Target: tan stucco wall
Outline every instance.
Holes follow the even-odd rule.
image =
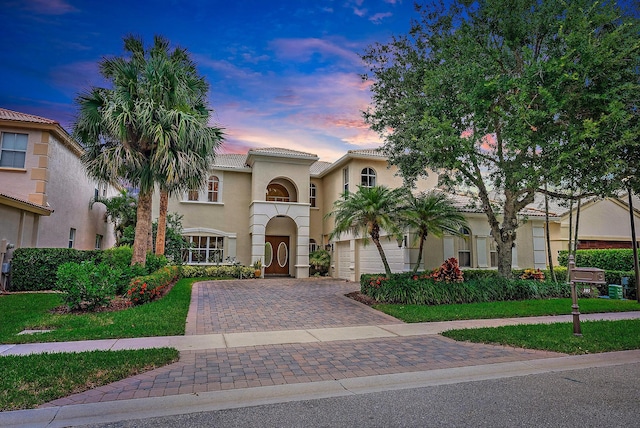
[[[322,179],[312,178],[309,182],[316,185],[316,207],[310,207],[310,233],[309,238],[315,240],[317,245],[322,248],[325,243],[323,239],[323,217],[326,210],[325,200],[322,196],[324,192]]]
[[[236,233],[237,252],[235,256],[237,260],[246,265],[250,264],[251,254],[251,241],[249,231],[249,208],[251,201],[251,174],[241,172],[212,170],[212,174],[217,175],[222,181],[222,199],[220,203],[195,202],[187,202],[183,195],[177,195],[169,199],[168,212],[179,212],[183,217],[182,221],[184,229],[195,228],[204,228],[218,230],[228,233]],[[153,199],[153,208],[152,215],[155,220],[158,215],[158,194],[156,193]],[[230,255],[225,253],[225,257]]]
[[[290,202],[309,203],[309,184],[310,180],[308,163],[300,164],[291,159],[286,158],[260,157],[253,162],[252,173],[252,183],[251,188],[252,196],[252,200],[261,201],[265,200],[267,186],[273,179],[283,179],[294,185],[296,193],[295,199]]]
[[[52,136],[50,136],[49,147],[49,181],[47,187],[48,202],[54,211],[49,217],[41,217],[39,247],[67,247],[71,228],[76,228],[75,249],[93,249],[95,246],[96,234],[103,235],[102,249],[112,247],[115,241],[112,224],[105,221],[105,215],[106,209],[103,204],[94,204],[90,210],[89,205],[94,196],[97,183],[89,179],[79,158],[66,147]],[[112,196],[117,192],[110,186],[108,196]]]

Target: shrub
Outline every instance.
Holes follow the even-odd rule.
[[[327,275],[329,270],[331,260],[331,256],[329,252],[323,249],[318,249],[309,254],[310,271],[310,275]]]
[[[570,297],[570,286],[563,282],[555,283],[550,281],[510,280],[489,275],[483,277],[479,275],[475,278],[462,282],[436,282],[428,272],[414,275],[395,274],[390,278],[380,275],[361,275],[361,292],[380,302],[404,304],[414,304],[429,305],[459,303],[466,303],[563,297]]]
[[[63,292],[63,301],[71,310],[82,309],[93,309],[99,306],[107,306],[116,294],[116,281],[120,274],[120,270],[103,263],[97,265],[92,261],[85,261],[78,263],[69,262],[60,265],[57,271],[57,275],[56,290]]]
[[[452,257],[444,261],[442,265],[434,271],[432,277],[437,282],[456,283],[460,283],[464,281],[464,277],[463,273],[460,269],[456,258]]]
[[[69,262],[79,263],[88,260],[97,260],[100,250],[95,250],[83,251],[75,249],[63,248],[17,248],[14,253],[11,264],[11,289],[17,291],[29,291],[52,290],[56,285],[57,278],[56,274],[60,265]]]
[[[186,278],[202,277],[221,278],[232,278],[245,279],[254,277],[254,268],[240,265],[224,265],[214,266],[192,265],[183,265],[181,268],[181,275]]]
[[[633,270],[633,254],[632,249],[593,249],[591,250],[580,250],[576,251],[576,257],[575,262],[577,267],[593,267],[606,270],[617,271],[628,271]],[[560,251],[558,258],[559,264],[566,267],[568,264],[568,251]]]
[[[177,266],[166,266],[151,274],[137,277],[131,279],[126,295],[133,305],[138,305],[143,304],[154,300],[162,296],[165,290],[175,281],[180,277],[180,268]]]

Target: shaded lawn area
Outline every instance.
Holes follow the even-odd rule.
[[[467,341],[479,343],[494,344],[523,348],[551,351],[575,355],[627,350],[640,349],[640,320],[632,320],[604,321],[581,321],[582,336],[573,336],[573,323],[538,324],[534,325],[514,325],[501,327],[453,330],[445,331],[442,335],[458,341]]]
[[[0,343],[10,344],[42,342],[72,341],[98,339],[160,336],[183,335],[185,331],[185,322],[190,303],[192,283],[203,280],[203,278],[186,278],[178,281],[167,295],[157,301],[119,311],[75,314],[51,314],[52,309],[62,304],[59,295],[52,293],[33,293],[0,295]],[[44,329],[55,330],[50,332],[24,335],[16,335],[21,331],[26,329],[40,330]]]
[[[97,351],[77,353],[40,354],[23,356],[8,356],[0,357],[0,411],[7,411],[33,408],[50,401],[94,388],[151,370],[178,361],[178,350],[167,348],[157,348],[155,349],[115,351]]]
[[[461,304],[435,305],[431,306],[423,305],[377,304],[372,306],[376,309],[409,323],[460,320],[522,317],[533,316],[558,315],[566,315],[571,314],[571,299],[545,299],[541,300],[507,301]],[[593,298],[578,300],[580,313],[592,313],[640,311],[640,304],[634,300],[620,300]]]

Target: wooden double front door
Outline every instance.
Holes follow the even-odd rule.
[[[265,258],[264,262],[265,268],[265,275],[276,275],[289,276],[289,262],[290,250],[289,236],[265,236]]]

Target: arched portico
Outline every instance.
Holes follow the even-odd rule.
[[[262,201],[253,201],[250,210],[250,228],[252,245],[251,254],[252,263],[260,259],[265,265],[265,246],[268,236],[288,237],[287,252],[287,259],[289,264],[293,264],[289,269],[289,274],[298,278],[306,278],[309,274],[309,252],[308,248],[309,240],[309,204],[303,203],[293,203]],[[278,262],[278,254],[280,256],[280,265],[283,261],[282,248],[279,241],[270,240],[272,248],[272,262]]]

